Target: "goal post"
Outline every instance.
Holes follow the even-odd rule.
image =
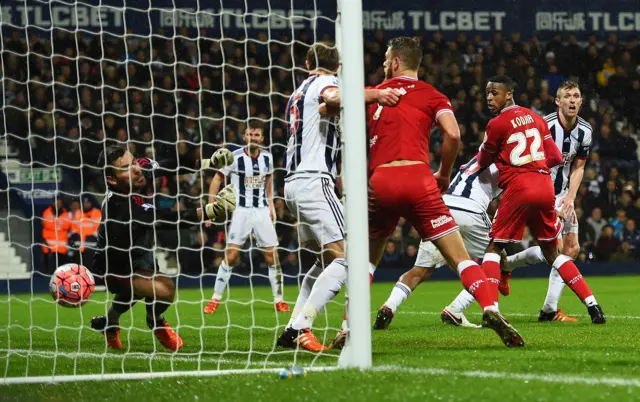
[[[283,367],[300,366],[313,371],[330,371],[344,366],[364,369],[372,367],[370,307],[364,86],[362,0],[309,1],[269,0],[232,1],[118,0],[10,0],[0,6],[2,74],[0,84],[5,100],[0,106],[3,140],[2,170],[11,198],[8,214],[16,217],[0,227],[0,290],[0,332],[0,384],[160,378],[278,371]],[[351,340],[342,355],[334,351],[317,354],[274,346],[290,316],[275,312],[266,266],[254,238],[243,251],[245,267],[234,270],[218,312],[208,316],[203,310],[213,292],[229,224],[217,232],[203,229],[155,233],[160,272],[173,276],[177,291],[175,301],[165,314],[186,343],[178,353],[163,349],[146,325],[144,302],[140,302],[120,318],[123,351],[108,350],[102,337],[90,329],[91,317],[106,314],[114,294],[96,291],[84,307],[70,310],[57,305],[47,292],[52,267],[45,269],[38,263],[44,241],[41,228],[42,214],[58,194],[65,196],[68,209],[72,201],[89,197],[98,210],[106,194],[97,155],[109,144],[125,144],[137,157],[176,158],[198,148],[205,158],[221,146],[241,149],[244,123],[254,117],[266,124],[265,136],[273,155],[274,197],[278,203],[285,196],[279,191],[286,172],[281,160],[288,136],[285,119],[286,100],[307,75],[301,56],[312,42],[327,37],[335,41],[341,56],[340,81],[342,97],[341,125],[342,167],[348,271],[348,326]],[[206,200],[211,174],[195,173],[155,185],[153,197],[157,207],[177,208]],[[293,308],[306,267],[301,257],[307,251],[298,239],[278,246],[284,262],[285,301]],[[327,345],[339,328],[344,308],[339,295],[313,323],[318,339]],[[67,243],[74,262],[83,255],[77,239]],[[284,227],[295,225],[295,216],[278,222]],[[32,253],[29,261],[11,248]],[[34,240],[20,244],[18,240],[26,237]],[[300,236],[295,227],[290,237]]]
[[[365,125],[364,88],[364,70],[362,16],[362,0],[338,0],[339,6],[338,10],[339,42],[342,61],[340,86],[343,92],[343,109],[344,163],[343,170],[345,194],[345,208],[347,231],[347,244],[346,257],[349,269],[347,283],[349,295],[348,312],[348,322],[350,334],[350,340],[341,364],[361,368],[368,368],[372,366],[370,308],[369,261],[367,189],[367,160],[366,151],[367,141]]]

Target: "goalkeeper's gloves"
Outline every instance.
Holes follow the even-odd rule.
[[[214,220],[218,217],[225,216],[225,214],[232,213],[236,208],[236,196],[233,184],[230,184],[221,190],[215,197],[215,201],[206,205],[205,208],[205,214],[207,219]]]
[[[201,167],[205,169],[208,168],[221,169],[234,163],[234,158],[233,153],[229,150],[225,148],[221,148],[216,151],[210,159],[203,159],[201,162]]]

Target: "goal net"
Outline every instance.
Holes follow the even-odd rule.
[[[302,278],[318,256],[301,244],[297,217],[287,209],[282,195],[286,171],[283,160],[289,135],[284,115],[289,96],[308,75],[304,61],[311,44],[323,40],[335,41],[338,6],[332,2],[276,0],[246,1],[50,0],[12,1],[0,4],[2,112],[1,165],[3,185],[0,207],[6,211],[0,221],[0,383],[135,378],[275,370],[295,366],[319,370],[338,366],[339,351],[316,353],[277,347],[275,342],[286,326],[292,313],[277,311],[279,270],[270,271],[279,259],[284,285],[283,300],[292,311]],[[273,169],[271,182],[277,234],[274,263],[264,256],[259,233],[250,234],[230,268],[231,275],[213,314],[204,313],[218,282],[225,280],[221,270],[227,244],[233,243],[230,220],[197,225],[181,219],[154,223],[154,252],[160,273],[171,277],[176,287],[174,302],[163,315],[185,343],[177,353],[163,348],[146,322],[145,300],[141,300],[120,317],[121,351],[109,348],[103,336],[91,328],[92,317],[107,315],[113,295],[96,276],[96,290],[86,305],[72,310],[56,304],[48,292],[52,272],[66,262],[92,267],[101,207],[109,190],[97,156],[110,145],[123,144],[134,156],[184,168],[184,160],[209,157],[222,146],[234,151],[246,147],[244,135],[250,121],[264,124],[264,154],[270,157],[248,167],[235,167],[244,199],[240,205],[265,207],[270,201],[246,169]],[[216,180],[214,172],[166,168],[167,176],[155,178],[148,201],[157,210],[189,211],[207,203],[211,182]],[[320,343],[329,344],[341,326],[345,300],[341,294],[315,320],[313,329]],[[256,215],[248,214],[239,227],[256,226]]]

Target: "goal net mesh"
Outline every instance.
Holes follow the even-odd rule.
[[[162,347],[146,324],[143,300],[120,318],[122,351],[109,350],[103,337],[90,328],[91,317],[105,315],[113,298],[100,281],[88,304],[75,310],[58,306],[47,292],[51,272],[63,263],[74,262],[90,267],[95,244],[91,236],[73,236],[79,225],[94,234],[89,217],[98,212],[107,192],[98,156],[110,144],[124,144],[135,156],[179,163],[190,156],[209,158],[221,145],[235,151],[244,146],[243,134],[249,117],[264,122],[265,149],[273,155],[273,189],[278,241],[277,253],[284,273],[284,299],[293,310],[301,280],[317,256],[302,247],[297,230],[298,217],[288,212],[283,199],[284,175],[283,158],[289,136],[286,129],[285,110],[289,95],[308,75],[304,61],[309,45],[318,40],[334,40],[336,6],[332,15],[320,14],[314,1],[273,0],[247,1],[51,0],[13,1],[1,3],[2,169],[4,182],[1,206],[7,213],[0,218],[0,379],[115,374],[197,372],[238,369],[335,366],[338,355],[334,352],[314,354],[275,347],[291,313],[276,312],[266,262],[252,235],[245,245],[215,314],[202,311],[211,297],[228,238],[229,222],[197,225],[180,223],[155,225],[156,255],[160,271],[172,277],[176,286],[175,301],[164,315],[185,341],[183,349],[174,353]],[[188,174],[156,179],[152,196],[156,209],[189,210],[206,203],[213,172],[194,171]],[[314,332],[325,346],[332,340],[341,324],[344,298],[338,296],[314,322]],[[67,228],[59,215],[56,238],[64,244],[44,255],[42,246],[51,246],[43,230],[43,213],[59,198],[72,222]],[[76,212],[85,217],[79,224]]]

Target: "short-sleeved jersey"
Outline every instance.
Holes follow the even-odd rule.
[[[551,169],[551,176],[554,183],[554,190],[557,197],[562,198],[568,192],[569,184],[569,178],[571,166],[575,159],[587,159],[589,155],[592,145],[592,137],[593,129],[590,124],[580,117],[577,118],[577,124],[571,130],[566,130],[561,124],[557,113],[553,113],[544,117],[549,127],[550,133],[556,144],[562,153],[564,163]]]
[[[455,207],[473,212],[482,213],[486,212],[491,201],[503,191],[498,184],[500,172],[496,165],[492,164],[484,168],[480,168],[477,161],[477,157],[474,157],[466,164],[462,166],[450,185],[447,193],[443,195],[443,199],[448,207]]]
[[[453,113],[449,99],[430,85],[422,81],[408,77],[397,77],[383,82],[376,87],[377,89],[396,88],[402,93],[400,100],[397,105],[390,107],[382,106],[376,103],[369,105],[367,109],[367,115],[370,153],[369,160],[369,170],[370,174],[377,166],[397,160],[406,160],[421,161],[429,165],[429,141],[431,131],[439,116],[444,113]]]
[[[273,157],[268,151],[262,150],[256,158],[252,158],[247,152],[246,148],[242,148],[233,152],[234,158],[233,164],[222,169],[218,172],[227,177],[234,186],[236,190],[236,206],[241,207],[256,208],[268,206],[267,199],[267,176],[271,175],[273,171]]]
[[[518,173],[529,172],[537,172],[542,174],[549,175],[550,171],[546,164],[543,141],[550,137],[548,125],[544,119],[529,109],[517,105],[513,105],[502,110],[498,116],[489,121],[486,128],[486,139],[481,148],[485,151],[495,155],[494,162],[500,171],[500,186],[504,188]]]
[[[316,175],[320,174],[329,175],[334,178],[337,170],[336,165],[339,149],[339,138],[337,117],[323,118],[319,112],[319,105],[324,102],[321,97],[325,89],[338,87],[338,79],[332,75],[310,75],[294,92],[290,97],[287,105],[286,114],[287,129],[289,136],[285,159],[285,166],[289,175]]]

